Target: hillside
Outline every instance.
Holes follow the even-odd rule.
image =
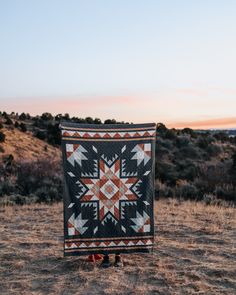
[[[59,162],[61,155],[60,149],[49,144],[45,143],[45,141],[39,139],[33,136],[31,132],[23,132],[15,128],[4,127],[0,130],[6,135],[5,141],[1,144],[4,150],[0,155],[2,159],[7,156],[11,154],[17,162],[26,160],[31,161],[35,161],[43,158],[45,159],[53,157]]]
[[[185,294],[203,294],[212,295],[219,294],[232,295],[236,293],[236,259],[235,244],[236,226],[235,209],[215,206],[206,206],[201,203],[189,202],[179,202],[175,200],[162,200],[155,203],[155,225],[156,231],[154,252],[149,254],[140,254],[124,255],[124,268],[120,269],[112,267],[108,269],[99,269],[98,264],[86,263],[86,257],[63,257],[63,208],[61,202],[52,206],[46,205],[33,205],[5,207],[0,209],[0,218],[3,225],[0,229],[1,242],[0,263],[0,291],[1,295],[14,294],[77,294],[84,295],[99,294],[116,295],[124,294],[131,295],[160,294],[164,295]]]

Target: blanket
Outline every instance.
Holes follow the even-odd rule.
[[[154,233],[153,201],[154,191],[154,166],[156,126],[152,123],[148,124],[81,124],[65,122],[61,122],[63,170],[64,170],[64,255],[78,255],[141,252],[148,252],[153,249]]]

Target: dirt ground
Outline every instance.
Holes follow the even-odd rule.
[[[100,269],[98,264],[88,263],[85,257],[63,257],[63,223],[62,204],[3,207],[0,208],[0,294],[89,294],[131,294],[135,295],[141,294],[236,294],[236,209],[211,206],[207,206],[201,203],[187,202],[181,203],[175,200],[162,200],[155,203],[155,221],[156,235],[154,252],[150,254],[142,254],[124,255],[125,268],[118,269],[113,267],[106,269]]]

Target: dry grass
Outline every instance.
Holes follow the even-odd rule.
[[[10,129],[12,128],[4,128],[0,130],[6,135],[5,142],[1,144],[4,149],[4,153],[0,154],[1,157],[5,155],[13,154],[15,161],[19,161],[23,159],[32,160],[47,158],[53,154],[54,158],[60,160],[61,153],[59,149],[52,146],[48,144],[44,141],[32,136],[31,132],[22,132],[16,128]],[[45,146],[47,146],[46,151]]]
[[[1,224],[0,233],[0,294],[130,294],[217,294],[236,294],[236,227],[235,208],[222,208],[190,202],[180,203],[172,199],[171,201],[157,201],[156,206],[156,245],[153,254],[134,254],[125,256],[125,267],[121,269],[112,268],[100,270],[97,265],[86,262],[85,258],[73,257],[63,258],[62,204],[50,206],[42,205],[0,208],[0,220]]]

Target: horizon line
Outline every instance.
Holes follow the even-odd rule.
[[[190,128],[196,130],[210,130],[214,129],[218,130],[231,129],[236,129],[236,117],[225,117],[223,118],[216,118],[203,120],[187,121],[174,121],[174,122],[162,120],[163,121],[153,120],[148,120],[151,121],[158,123],[156,124],[160,123],[164,124],[167,128],[172,129],[170,128],[179,129]],[[59,113],[53,112],[48,111],[47,113],[51,113],[53,117],[60,114],[64,115],[68,113],[70,118],[75,117],[83,119],[90,117],[93,119],[97,118],[101,120],[102,123],[106,121],[107,120],[114,120],[117,122],[127,122],[130,124],[141,123],[129,120],[116,119],[111,117],[106,119],[102,119],[97,116],[86,116],[82,117],[71,115],[71,114],[67,112],[63,113]],[[2,113],[5,112],[8,114],[14,113],[19,115],[22,113],[28,114],[32,117],[42,116],[40,115],[47,112],[42,112],[41,114],[33,114],[29,112],[25,111],[26,112],[21,112],[13,111],[9,113],[9,112],[3,110]],[[141,120],[143,124],[145,120]]]

